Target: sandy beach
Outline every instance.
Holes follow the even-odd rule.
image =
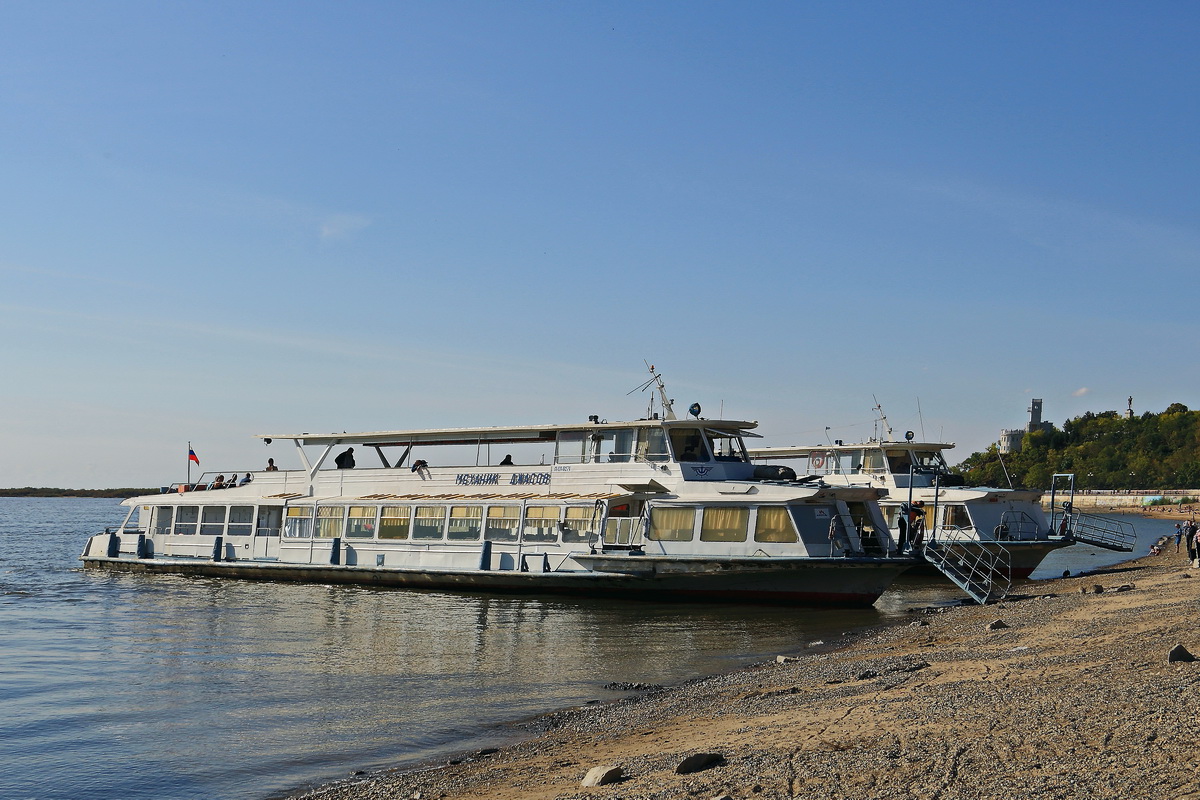
[[[802,642],[776,661],[662,690],[650,690],[621,701],[564,711],[526,725],[530,738],[500,751],[475,753],[418,770],[364,776],[301,795],[326,800],[465,798],[902,798],[1055,798],[1200,797],[1200,724],[1196,712],[1200,663],[1168,662],[1168,653],[1177,643],[1200,656],[1200,576],[1171,544],[1165,553],[1079,577],[1022,584],[1003,604],[915,610],[911,622],[826,643]],[[621,777],[606,785],[582,787],[586,775],[596,766],[619,767]],[[712,763],[694,772],[677,772],[685,758],[710,753]]]

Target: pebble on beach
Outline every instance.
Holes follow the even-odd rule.
[[[686,757],[675,767],[675,774],[687,774],[700,771],[723,761],[723,755],[719,753],[696,753]]]
[[[582,781],[581,786],[586,787],[602,786],[619,781],[624,776],[621,767],[613,765],[603,765],[591,768]]]
[[[1168,663],[1179,662],[1194,662],[1197,658],[1192,654],[1181,644],[1176,644],[1168,654]]]

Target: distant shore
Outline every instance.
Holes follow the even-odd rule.
[[[24,487],[16,488],[0,489],[0,497],[26,498],[35,497],[73,497],[96,498],[119,498],[123,499],[141,495],[159,493],[160,489],[154,488],[75,489],[69,489],[45,487]]]
[[[1168,652],[1178,643],[1200,656],[1200,635],[1194,623],[1200,575],[1170,543],[1166,552],[1082,576],[1020,585],[1021,594],[997,605],[923,609],[908,624],[881,628],[835,644],[796,642],[796,651],[776,661],[607,704],[585,706],[535,720],[530,738],[505,749],[481,751],[419,769],[363,776],[293,796],[331,800],[382,800],[386,798],[553,800],[637,798],[789,798],[1020,797],[1065,798],[1173,797],[1194,795],[1200,717],[1194,707],[1200,680],[1200,663],[1168,663]],[[623,777],[610,785],[582,788],[583,776],[596,766],[620,767]],[[688,756],[700,753],[719,756],[712,766],[685,775],[676,771]]]

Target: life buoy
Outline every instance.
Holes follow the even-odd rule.
[[[826,456],[819,454],[812,454],[810,457],[810,466],[815,469],[820,469],[824,467],[826,462]]]

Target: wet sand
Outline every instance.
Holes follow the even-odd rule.
[[[1170,544],[1166,552],[1080,577],[1021,584],[1003,604],[916,611],[910,623],[876,630],[830,645],[799,642],[787,663],[772,662],[611,703],[560,712],[526,726],[530,738],[496,752],[477,753],[415,771],[373,774],[301,795],[332,800],[463,798],[525,799],[580,798],[1009,798],[1200,797],[1200,695],[1200,663],[1168,663],[1168,652],[1178,643],[1200,656],[1200,575]],[[619,766],[624,776],[608,786],[581,787],[586,772],[599,765]],[[680,775],[675,769],[689,754],[716,753],[721,760],[699,771]]]

